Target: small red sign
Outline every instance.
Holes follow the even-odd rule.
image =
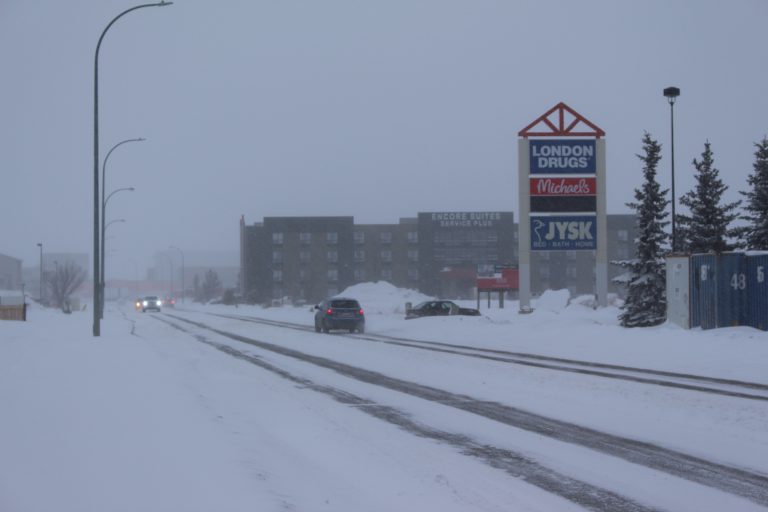
[[[505,268],[496,273],[491,276],[478,276],[476,280],[476,285],[479,290],[517,290],[519,286],[519,274],[517,268]]]
[[[575,177],[559,178],[546,177],[548,178],[530,178],[530,196],[585,196],[596,195],[596,178],[592,177],[574,178]]]

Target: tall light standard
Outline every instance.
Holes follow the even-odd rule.
[[[181,283],[182,285],[181,290],[182,300],[182,304],[184,303],[185,289],[185,280],[184,275],[185,265],[185,261],[184,252],[179,248],[174,246],[170,246],[169,249],[174,249],[179,251],[181,255],[182,260],[181,275]]]
[[[167,255],[169,260],[170,270],[170,296],[173,297],[174,291],[174,279],[173,258],[169,255]]]
[[[101,318],[103,318],[104,304],[104,300],[105,298],[103,282],[101,284],[101,289],[100,300],[102,301],[99,308],[100,312]],[[104,229],[106,233],[106,228],[115,223],[123,223],[127,221],[124,219],[115,219],[105,224]],[[106,258],[102,254],[102,259]]]
[[[39,277],[40,281],[39,288],[39,301],[42,305],[43,293],[43,243],[37,243],[37,245],[40,249],[40,268]]]
[[[677,252],[676,222],[675,205],[676,207],[675,184],[675,168],[674,145],[674,109],[673,109],[676,99],[680,94],[680,89],[676,87],[668,87],[663,90],[663,95],[667,98],[670,105],[671,127],[671,206],[672,204],[671,211],[672,218],[671,222],[672,238],[672,252]]]
[[[117,193],[123,191],[134,191],[135,187],[123,187],[113,191],[106,197],[102,203],[102,213],[101,222],[102,226],[101,235],[101,241],[100,256],[101,260],[99,281],[100,285],[100,302],[99,306],[102,310],[100,312],[100,318],[103,319],[103,315],[105,284],[105,233],[106,229],[105,218],[106,207],[110,198]]]
[[[123,144],[131,142],[140,142],[146,140],[143,138],[133,138],[124,140],[114,145],[107,154],[102,165],[102,171],[101,182],[102,180],[101,195],[102,200],[101,209],[101,241],[100,256],[101,262],[99,274],[99,280],[100,286],[99,291],[101,298],[99,304],[100,309],[104,307],[104,294],[105,286],[104,277],[105,273],[104,266],[105,251],[104,246],[104,229],[106,204],[109,198],[116,192],[122,190],[129,190],[133,191],[133,188],[125,188],[116,190],[106,197],[105,187],[106,183],[106,168],[109,158],[113,151]],[[103,311],[101,311],[100,316],[103,320]]]
[[[172,2],[161,1],[160,3],[146,4],[136,6],[124,11],[111,20],[100,35],[95,52],[94,63],[94,186],[93,191],[94,227],[93,242],[94,266],[93,270],[94,288],[93,287],[94,299],[93,336],[100,336],[100,312],[98,311],[100,302],[99,285],[98,281],[100,268],[99,247],[99,178],[98,174],[99,164],[99,142],[98,119],[98,62],[100,47],[105,35],[114,23],[120,18],[126,14],[135,10],[146,7],[161,6],[171,5]]]

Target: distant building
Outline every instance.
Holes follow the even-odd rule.
[[[518,230],[512,212],[423,212],[414,217],[401,218],[397,224],[354,224],[354,217],[265,217],[262,222],[246,225],[244,218],[240,219],[240,260],[239,289],[248,300],[262,303],[278,300],[314,302],[341,292],[350,285],[362,282],[386,281],[398,287],[417,289],[425,294],[446,298],[474,298],[477,268],[481,266],[516,266],[518,261]],[[595,251],[548,251],[532,253],[531,288],[535,294],[551,289],[568,288],[574,295],[595,293]],[[608,260],[629,259],[634,255],[635,217],[631,215],[608,215]],[[620,268],[609,264],[609,279],[622,272]],[[621,289],[611,283],[609,291],[621,294]]]
[[[209,270],[215,272],[221,284],[223,289],[238,288],[240,267],[238,265],[237,253],[224,251],[197,251],[187,250],[182,252],[175,249],[164,250],[154,253],[154,265],[147,269],[146,280],[155,283],[156,294],[179,297],[193,297],[195,278],[201,284]]]
[[[0,254],[0,290],[20,290],[22,285],[22,260],[4,254]]]

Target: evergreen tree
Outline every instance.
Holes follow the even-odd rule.
[[[690,215],[678,214],[676,221],[680,227],[678,234],[678,248],[690,253],[723,252],[734,249],[738,244],[730,243],[730,239],[737,238],[739,234],[738,230],[729,226],[739,216],[736,211],[741,201],[721,205],[722,195],[728,188],[719,177],[719,171],[715,167],[710,143],[706,142],[704,151],[701,156],[701,161],[693,160],[693,164],[696,169],[697,186],[680,198],[680,203],[689,209]]]
[[[664,220],[668,215],[666,208],[669,202],[666,198],[667,190],[661,190],[656,178],[661,146],[646,132],[643,138],[643,154],[638,156],[643,163],[644,182],[641,188],[635,190],[635,201],[626,205],[636,212],[637,237],[635,259],[615,263],[629,270],[624,274],[615,280],[628,286],[628,293],[619,318],[624,327],[640,327],[658,325],[666,320],[666,271],[663,257],[668,236],[664,228],[670,223]]]
[[[754,172],[748,177],[747,181],[752,190],[746,192],[742,191],[741,194],[746,197],[746,204],[743,208],[747,213],[741,217],[749,224],[742,231],[747,248],[755,250],[768,250],[768,137],[764,137],[762,141],[754,144],[757,149],[755,153]]]

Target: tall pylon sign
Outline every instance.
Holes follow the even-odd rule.
[[[521,312],[531,312],[531,253],[539,251],[595,251],[595,287],[598,307],[607,306],[607,241],[605,132],[576,111],[560,102],[519,132],[518,146],[519,198],[519,291]]]

